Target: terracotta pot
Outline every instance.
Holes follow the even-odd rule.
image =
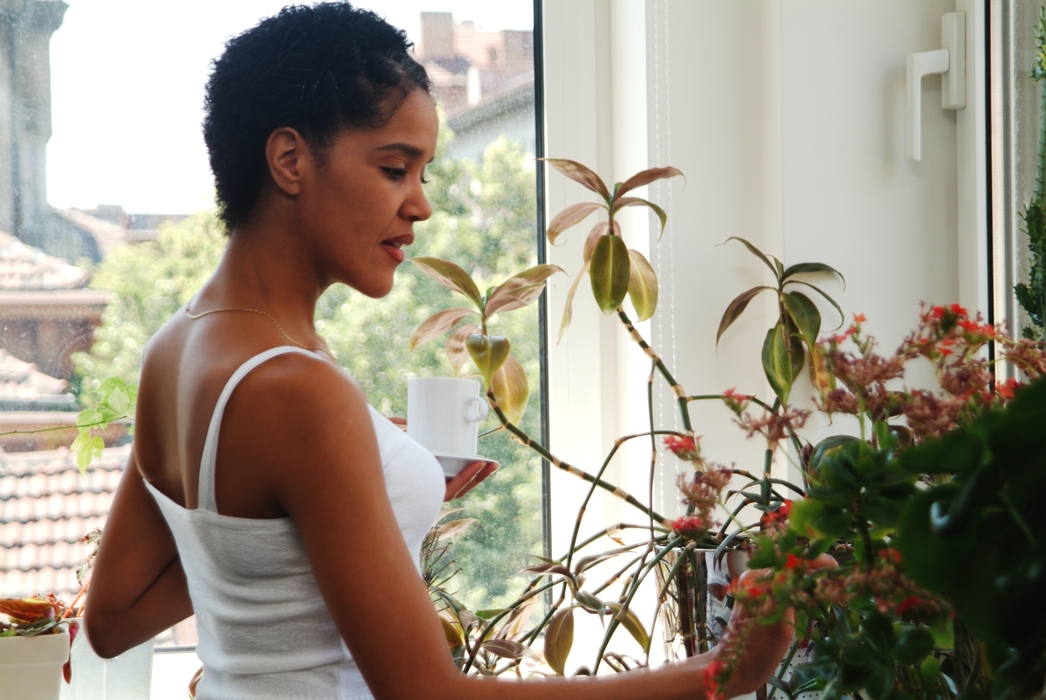
[[[10,637],[0,638],[0,686],[3,690],[4,696],[21,700],[58,700],[62,680],[62,667],[69,657],[70,649],[69,633],[39,635],[32,637]]]

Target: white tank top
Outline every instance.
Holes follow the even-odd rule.
[[[214,497],[214,472],[221,418],[233,390],[247,373],[272,357],[293,351],[316,357],[301,348],[287,346],[270,349],[248,360],[231,376],[215,407],[206,438],[200,467],[198,509],[189,510],[179,506],[146,482],[172,531],[187,578],[200,636],[197,651],[205,669],[197,691],[198,700],[253,700],[261,698],[295,698],[353,700],[372,698],[320,595],[296,525],[291,518],[251,519],[219,515]],[[444,490],[444,474],[433,456],[370,406],[390,502],[415,565],[420,572],[420,549],[426,534],[438,516]]]

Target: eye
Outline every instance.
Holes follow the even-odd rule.
[[[383,167],[382,170],[389,179],[395,182],[399,182],[405,178],[408,170],[400,168]]]
[[[421,183],[424,184],[429,184],[430,180],[427,179],[423,177],[422,179],[421,177]]]

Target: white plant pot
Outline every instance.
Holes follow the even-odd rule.
[[[148,698],[151,692],[153,653],[153,640],[148,641],[112,659],[103,659],[95,654],[89,643],[83,621],[80,619],[80,632],[73,641],[71,652],[72,679],[70,684],[62,683],[59,700],[142,700]]]
[[[4,698],[23,700],[58,700],[62,682],[62,667],[69,657],[70,649],[68,633],[39,635],[34,637],[10,637],[0,638],[0,687]]]

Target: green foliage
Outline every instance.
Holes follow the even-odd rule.
[[[73,356],[74,367],[81,377],[80,388],[87,396],[80,399],[90,406],[90,393],[99,389],[108,377],[119,377],[130,383],[137,383],[142,354],[147,341],[180,307],[187,303],[215,268],[226,245],[221,225],[211,211],[198,213],[179,223],[162,225],[157,241],[117,247],[98,267],[91,282],[93,288],[107,290],[113,293],[102,319],[102,325],[95,333],[95,341],[90,354],[78,353]]]
[[[1030,323],[1022,329],[1022,336],[1031,339],[1046,340],[1046,220],[1044,216],[1043,185],[1046,166],[1046,91],[1043,91],[1040,109],[1040,128],[1035,193],[1022,215],[1031,258],[1027,282],[1015,284],[1015,294],[1018,302],[1029,317]],[[1039,20],[1035,28],[1036,53],[1031,76],[1034,81],[1041,82],[1046,78],[1046,8],[1040,8]]]
[[[939,441],[925,443],[906,452],[903,462],[908,471],[927,475],[959,469],[952,479],[924,490],[906,505],[896,543],[915,582],[950,597],[961,620],[985,645],[994,676],[993,697],[1027,697],[1042,688],[1046,672],[1046,524],[1046,514],[1040,501],[1046,492],[1046,436],[1041,426],[1046,422],[1046,379],[1025,387],[1005,409],[988,413]]]
[[[720,322],[716,338],[717,344],[724,333],[740,316],[755,297],[764,290],[775,292],[778,296],[779,318],[775,326],[767,332],[762,351],[762,362],[765,374],[781,405],[787,404],[792,385],[805,364],[804,345],[812,358],[812,369],[815,384],[821,385],[824,381],[820,376],[817,342],[821,326],[821,315],[813,301],[801,291],[786,291],[787,285],[802,285],[816,292],[833,306],[842,318],[842,310],[833,299],[818,287],[802,280],[794,279],[795,275],[814,273],[829,273],[837,276],[846,284],[842,274],[832,267],[822,263],[802,263],[786,267],[774,256],[765,254],[744,238],[733,237],[726,239],[739,241],[775,275],[776,287],[758,286],[741,293],[727,307]]]

